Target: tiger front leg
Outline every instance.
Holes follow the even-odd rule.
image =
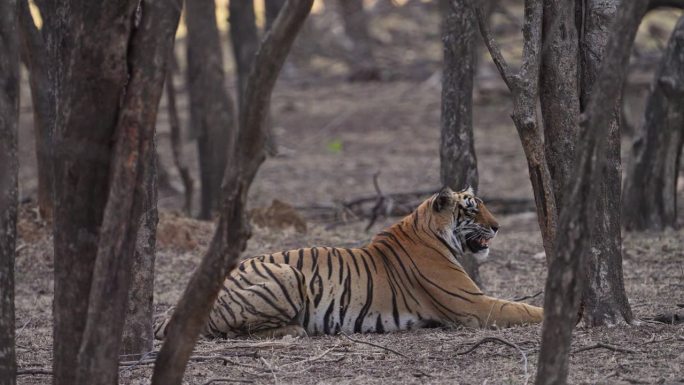
[[[481,302],[476,305],[479,327],[487,328],[495,326],[500,327],[508,327],[516,325],[531,324],[541,323],[543,319],[543,308],[530,305],[520,302],[516,302],[489,297],[484,297]]]

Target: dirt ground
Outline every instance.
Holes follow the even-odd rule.
[[[275,198],[297,207],[307,224],[305,233],[291,228],[256,227],[245,256],[310,245],[358,246],[397,218],[382,219],[366,232],[366,221],[334,222],[316,219],[306,207],[329,205],[374,193],[372,177],[380,171],[379,183],[384,193],[436,188],[439,184],[439,120],[440,98],[438,21],[433,13],[406,18],[407,11],[398,15],[379,15],[374,30],[385,81],[355,85],[344,81],[347,66],[330,51],[313,55],[300,47],[288,64],[273,97],[273,122],[280,153],[264,163],[251,190],[250,207],[265,207]],[[244,340],[200,340],[186,373],[186,384],[233,382],[261,384],[522,384],[534,379],[540,344],[540,326],[528,326],[501,330],[434,329],[379,335],[358,335],[258,341]],[[637,321],[633,324],[587,329],[580,325],[574,333],[569,382],[575,384],[684,384],[684,325],[659,324],[647,318],[684,306],[684,229],[648,234],[625,234],[623,253],[626,290]],[[20,143],[22,204],[16,269],[17,343],[21,384],[50,384],[49,373],[52,357],[52,236],[38,217],[33,202],[36,184],[28,96],[24,94]],[[474,123],[482,197],[532,200],[526,164],[510,115],[511,105],[488,64],[479,71]],[[540,306],[546,267],[534,211],[498,216],[502,226],[489,258],[481,267],[486,293],[508,299],[535,296],[525,301]],[[154,307],[160,313],[175,303],[209,243],[214,225],[181,215],[183,195],[168,189],[160,193],[160,214]],[[154,353],[142,360],[121,364],[120,384],[149,384]],[[167,120],[162,106],[159,120],[158,151],[175,187],[180,185],[170,157]],[[496,337],[515,344],[520,350],[498,343],[484,343],[470,353],[460,355],[484,337]],[[339,27],[333,16],[322,14],[310,28],[314,31],[320,23]],[[190,142],[183,148],[188,162],[195,169],[194,145]],[[180,89],[181,112],[187,112],[186,94]],[[635,92],[627,96],[638,101],[644,92]],[[680,202],[684,201],[684,182],[679,185]],[[680,223],[684,225],[684,210],[680,210]],[[316,36],[325,43],[331,36]]]

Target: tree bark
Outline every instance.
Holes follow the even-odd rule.
[[[28,69],[33,109],[35,145],[38,177],[38,206],[41,217],[48,221],[52,221],[53,211],[54,178],[53,159],[53,134],[52,130],[55,117],[55,106],[51,101],[48,71],[47,53],[43,36],[37,28],[30,13],[28,0],[19,0],[19,16],[21,51],[22,60]]]
[[[540,99],[544,128],[544,145],[558,213],[563,210],[559,205],[565,200],[563,196],[570,181],[574,158],[574,150],[578,132],[580,112],[578,74],[578,36],[575,20],[575,5],[573,1],[544,0],[543,29],[542,29],[544,45],[542,56],[540,75]]]
[[[99,233],[99,239],[88,305],[87,321],[78,355],[77,384],[116,384],[118,375],[118,360],[131,281],[131,271],[136,254],[144,265],[150,256],[136,253],[136,242],[145,243],[148,248],[153,248],[154,235],[148,233],[138,239],[140,226],[145,231],[154,226],[156,221],[152,199],[154,195],[153,191],[155,160],[154,137],[157,110],[163,87],[168,56],[180,16],[181,1],[170,4],[151,0],[144,0],[136,11],[143,13],[128,20],[140,19],[140,24],[131,26],[128,39],[123,47],[126,51],[129,74],[124,97],[118,115],[110,175],[110,186],[107,203]],[[145,288],[133,288],[133,298],[140,303],[131,304],[141,310],[134,321],[144,325],[149,339],[151,332],[150,292],[142,292]],[[136,282],[143,274],[142,281],[150,280],[153,272],[148,269],[153,265],[148,263],[147,271],[137,273]],[[137,341],[138,348],[148,341]],[[148,249],[143,252],[154,254]]]
[[[567,380],[569,348],[586,275],[582,272],[591,246],[590,235],[593,230],[596,216],[592,214],[598,204],[598,196],[601,192],[600,185],[604,183],[602,169],[608,155],[604,150],[609,144],[610,123],[614,116],[614,110],[604,107],[615,105],[620,96],[631,49],[638,26],[648,3],[636,1],[625,1],[619,9],[609,30],[610,39],[605,49],[605,58],[595,77],[594,88],[585,109],[585,116],[580,129],[580,137],[576,151],[574,171],[559,222],[555,258],[551,261],[545,289],[544,318],[536,384],[565,384]]]
[[[623,192],[623,225],[630,230],[660,230],[667,227],[676,227],[677,215],[677,182],[684,139],[684,18],[680,18],[673,32],[656,74],[647,103],[642,126],[633,144]]]
[[[541,56],[543,6],[540,0],[525,0],[525,22],[523,28],[523,61],[519,74],[513,74],[510,70],[487,26],[485,15],[480,8],[476,8],[479,27],[487,47],[497,68],[512,94],[513,100],[513,112],[512,117],[522,144],[528,164],[528,170],[534,194],[538,220],[542,236],[546,257],[548,264],[553,257],[556,233],[557,213],[556,204],[551,177],[545,154],[542,134],[537,114],[537,101],[539,93],[538,81]]]
[[[338,5],[343,21],[345,32],[351,41],[353,47],[352,51],[354,60],[350,63],[351,71],[349,78],[350,81],[373,81],[380,80],[380,72],[374,58],[372,46],[372,39],[369,32],[367,16],[363,6],[363,0],[337,0]]]
[[[603,108],[611,114],[608,122],[608,136],[606,148],[606,161],[601,163],[602,168],[596,207],[591,252],[587,262],[587,280],[583,297],[584,321],[587,326],[594,326],[624,322],[630,322],[633,318],[624,288],[622,268],[621,207],[621,137],[619,120],[623,86],[623,82],[609,101],[613,104],[604,104]],[[580,104],[582,112],[586,113],[591,95],[597,91],[596,83],[602,62],[607,56],[604,55],[610,36],[610,30],[607,26],[613,21],[617,12],[628,1],[614,0],[589,0],[585,2],[582,40],[580,45],[581,49],[581,89]]]
[[[99,235],[109,188],[110,157],[114,131],[118,120],[120,100],[128,80],[127,46],[130,35],[131,23],[137,2],[83,2],[82,1],[47,2],[50,9],[45,24],[49,58],[53,64],[49,72],[56,107],[55,134],[55,201],[54,222],[55,274],[53,311],[54,317],[53,371],[55,384],[71,385],[76,383],[77,358],[88,316],[88,298],[97,251]]]
[[[152,382],[156,385],[173,385],[181,383],[187,362],[200,332],[206,322],[210,310],[227,274],[236,264],[250,234],[249,226],[244,210],[248,191],[258,168],[265,158],[266,129],[263,122],[269,107],[271,94],[279,72],[298,32],[305,20],[313,4],[313,0],[288,0],[273,25],[270,33],[266,35],[254,60],[254,68],[251,72],[245,90],[245,101],[240,116],[240,129],[233,153],[233,166],[226,169],[222,194],[222,208],[217,229],[207,252],[191,279],[176,308],[168,328],[168,334],[156,361]]]
[[[167,107],[167,111],[169,119],[171,148],[173,156],[174,163],[178,171],[184,186],[185,201],[183,209],[187,216],[190,216],[192,212],[192,206],[194,191],[194,181],[188,167],[185,162],[183,155],[180,120],[178,115],[176,97],[176,92],[173,80],[173,72],[170,67],[167,73],[166,86]],[[171,61],[175,63],[175,55],[172,51]]]
[[[216,23],[215,4],[213,0],[196,0],[186,2],[186,22],[188,30],[187,43],[187,54],[188,62],[187,73],[190,102],[190,113],[192,130],[197,134],[201,187],[201,204],[199,218],[204,219],[211,219],[212,212],[217,209],[219,204],[222,178],[227,162],[229,149],[234,135],[234,106],[226,88],[219,31]]]
[[[19,47],[17,25],[17,2],[13,0],[0,2],[0,385],[14,385],[16,380],[15,325],[14,287],[14,270],[16,251],[16,233],[18,186],[18,169],[17,144],[19,105]]]
[[[476,19],[472,8],[466,0],[442,1],[441,7],[442,13],[443,67],[441,106],[440,176],[442,185],[458,191],[470,186],[477,190],[478,182],[477,160],[475,152],[472,122],[473,94],[473,80],[476,48],[475,33]],[[465,272],[482,288],[478,261],[470,254],[464,254],[463,259]]]
[[[131,360],[152,350],[154,338],[153,331],[153,323],[154,311],[153,304],[156,239],[156,233],[158,221],[157,200],[157,170],[156,151],[152,151],[152,158],[144,159],[144,167],[140,194],[142,201],[142,210],[131,271],[131,280],[125,322],[123,332],[121,354],[128,355]],[[156,141],[153,145],[156,148]]]
[[[265,9],[264,10],[266,23],[265,28],[266,31],[270,30],[270,29],[278,15],[278,14],[284,5],[286,0],[264,0]]]

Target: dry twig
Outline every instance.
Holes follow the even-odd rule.
[[[215,383],[221,382],[238,383],[253,383],[254,381],[246,379],[236,379],[225,377],[218,377],[216,378],[212,378],[203,383],[203,385],[209,385]]]
[[[355,343],[362,344],[382,349],[383,350],[393,353],[400,356],[404,358],[410,359],[411,358],[397,351],[387,347],[369,342],[359,340],[351,337],[342,331],[340,334],[347,338],[349,340]]]
[[[638,353],[638,351],[632,349],[615,346],[603,343],[596,343],[596,344],[589,346],[582,347],[577,349],[571,353],[577,353],[590,350],[602,348],[617,352],[628,353],[632,354],[634,353]]]
[[[43,369],[18,369],[16,373],[17,376],[26,375],[53,375],[53,373],[51,370]]]
[[[526,353],[516,344],[497,337],[485,337],[478,341],[471,347],[465,351],[455,353],[456,356],[463,355],[467,354],[477,349],[478,347],[487,342],[498,342],[513,348],[517,350],[521,354],[524,365],[524,382],[526,385],[529,379],[528,366],[528,361]]]

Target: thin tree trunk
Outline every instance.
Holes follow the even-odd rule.
[[[185,201],[183,210],[189,217],[192,212],[192,204],[194,192],[194,182],[189,169],[186,164],[183,156],[181,130],[180,121],[178,116],[175,87],[173,81],[173,72],[170,67],[167,72],[166,87],[167,106],[170,131],[171,148],[173,156],[174,163],[178,171],[184,186]],[[172,51],[171,61],[175,62],[175,55]]]
[[[38,206],[41,217],[48,221],[52,221],[53,209],[54,175],[52,150],[53,146],[53,135],[52,131],[55,114],[55,105],[50,100],[47,55],[44,39],[34,22],[29,10],[28,0],[19,0],[19,17],[21,49],[22,60],[28,69],[33,109],[35,145],[38,177]]]
[[[621,206],[621,137],[619,121],[623,87],[621,82],[616,92],[610,100],[611,104],[604,104],[603,108],[611,113],[611,118],[607,123],[609,128],[606,150],[606,161],[602,163],[602,168],[595,215],[591,253],[587,261],[587,278],[585,291],[583,297],[584,319],[585,325],[594,326],[624,322],[630,322],[633,318],[624,288],[622,268]],[[610,35],[610,29],[607,24],[614,20],[617,10],[626,4],[627,0],[587,0],[585,4],[581,44],[581,90],[580,103],[582,112],[586,111],[592,93],[597,91],[596,83]]]
[[[684,139],[684,17],[681,17],[673,31],[667,48],[657,70],[645,110],[643,124],[633,144],[623,192],[623,225],[629,230],[660,230],[666,227],[675,227],[677,219],[677,182]]]
[[[129,360],[152,350],[154,338],[153,331],[153,322],[154,310],[153,306],[154,274],[156,243],[156,233],[158,221],[157,200],[157,167],[156,156],[143,160],[145,166],[143,172],[141,189],[142,201],[142,210],[131,271],[131,280],[125,321],[122,340],[121,354],[130,355]],[[151,155],[156,155],[156,151],[152,151]],[[152,146],[156,147],[156,141]]]
[[[56,107],[55,150],[54,272],[55,276],[53,311],[54,318],[53,371],[54,384],[72,385],[76,383],[77,358],[88,316],[88,299],[97,251],[100,230],[109,188],[111,145],[119,114],[119,106],[128,78],[127,46],[130,35],[131,22],[137,3],[133,1],[126,3],[65,1],[47,3],[49,7],[45,24],[49,58],[53,64],[49,76],[54,89],[52,93]]]
[[[545,151],[553,185],[553,189],[558,212],[563,211],[559,205],[564,201],[564,193],[570,181],[574,158],[574,150],[578,132],[580,111],[578,76],[578,36],[575,20],[575,5],[573,1],[544,0],[543,30],[544,42],[540,74],[540,101],[544,125]]]
[[[227,274],[236,264],[250,234],[249,225],[244,212],[248,190],[259,167],[265,158],[266,129],[263,122],[269,107],[271,94],[280,70],[299,30],[304,22],[313,4],[313,0],[288,0],[260,47],[245,89],[245,101],[240,118],[240,129],[233,154],[234,166],[226,168],[222,196],[222,208],[217,229],[207,252],[191,279],[176,308],[169,325],[166,340],[158,356],[154,369],[152,385],[174,385],[181,384],[187,363],[199,334],[206,322],[210,310]]]
[[[610,39],[605,49],[605,59],[595,77],[594,91],[586,105],[586,118],[581,126],[580,137],[576,150],[574,170],[559,222],[555,256],[551,262],[545,288],[544,319],[542,330],[542,341],[537,372],[536,384],[565,384],[567,380],[569,353],[573,326],[576,322],[585,276],[582,271],[591,247],[590,237],[596,218],[593,214],[603,182],[602,165],[608,156],[604,150],[609,144],[610,121],[614,118],[614,111],[604,107],[615,105],[619,97],[636,31],[647,6],[647,2],[625,1],[615,17],[610,29]]]
[[[243,110],[242,103],[243,105],[244,92],[247,80],[253,65],[255,55],[259,46],[259,35],[257,30],[253,0],[245,0],[241,1],[229,1],[229,11],[230,35],[236,67],[238,90],[238,114]],[[271,0],[266,2],[266,10],[267,21],[266,30],[270,29],[273,20],[269,21],[269,17],[275,18],[282,7],[284,0]],[[266,126],[267,130],[267,154],[272,155],[277,154],[277,143],[272,129],[270,109],[269,109]]]
[[[17,4],[15,0],[0,2],[0,230],[0,385],[13,385],[16,381],[15,323],[14,286],[14,270],[16,250],[16,234],[18,183],[17,135],[18,129],[19,103],[19,47],[17,25]]]
[[[153,248],[154,236],[144,231],[153,230],[156,220],[154,209],[154,166],[155,159],[154,136],[158,105],[161,97],[166,73],[166,64],[180,16],[181,2],[162,3],[152,0],[144,0],[141,4],[132,2],[143,15],[128,19],[131,24],[139,17],[140,25],[132,24],[126,44],[122,48],[126,50],[129,75],[126,85],[126,92],[119,111],[110,174],[110,188],[100,231],[97,252],[88,304],[87,322],[78,354],[77,384],[116,384],[118,379],[118,360],[131,281],[131,270],[136,256],[142,259],[151,257],[136,252],[136,242],[146,243],[145,248]],[[132,305],[139,310],[134,323],[144,325],[146,333],[151,333],[151,324],[149,304],[151,292],[141,292],[149,288],[135,287],[133,291],[135,300],[140,302]],[[138,282],[151,280],[150,263],[147,271],[133,280]],[[135,341],[138,347],[145,345],[148,341]],[[144,230],[142,238],[138,238],[141,226]],[[144,212],[147,207],[151,212]]]
[[[473,97],[473,81],[476,46],[475,35],[476,21],[474,12],[467,0],[441,1],[442,16],[443,66],[441,111],[440,172],[442,185],[458,191],[470,186],[477,190],[478,184],[477,162],[474,145],[472,121]],[[482,288],[478,261],[470,253],[463,255],[465,271]]]
[[[555,247],[557,216],[556,204],[551,177],[545,154],[541,128],[537,114],[537,102],[539,91],[538,81],[542,47],[542,24],[543,6],[540,0],[525,0],[525,22],[523,28],[523,62],[519,73],[514,75],[509,68],[486,24],[486,16],[480,7],[476,8],[479,27],[487,47],[497,68],[506,84],[511,91],[513,99],[513,112],[512,117],[519,135],[528,164],[528,171],[534,194],[538,220],[542,236],[547,262],[551,261]]]
[[[190,113],[192,130],[197,134],[201,187],[201,196],[200,219],[209,219],[219,203],[222,177],[227,163],[228,152],[234,135],[234,110],[233,103],[226,88],[221,45],[218,28],[216,23],[215,4],[214,0],[196,0],[186,2],[186,22],[188,30],[187,43],[187,56],[188,60],[187,73],[190,102]]]
[[[375,61],[373,53],[371,36],[369,32],[367,16],[363,6],[363,0],[337,0],[338,5],[343,21],[345,32],[351,41],[353,46],[353,60],[350,64],[351,70],[349,77],[349,81],[371,81],[380,80],[380,72]]]
[[[265,0],[264,3],[265,7],[264,11],[266,23],[265,28],[266,31],[270,30],[271,27],[285,3],[285,0]]]

